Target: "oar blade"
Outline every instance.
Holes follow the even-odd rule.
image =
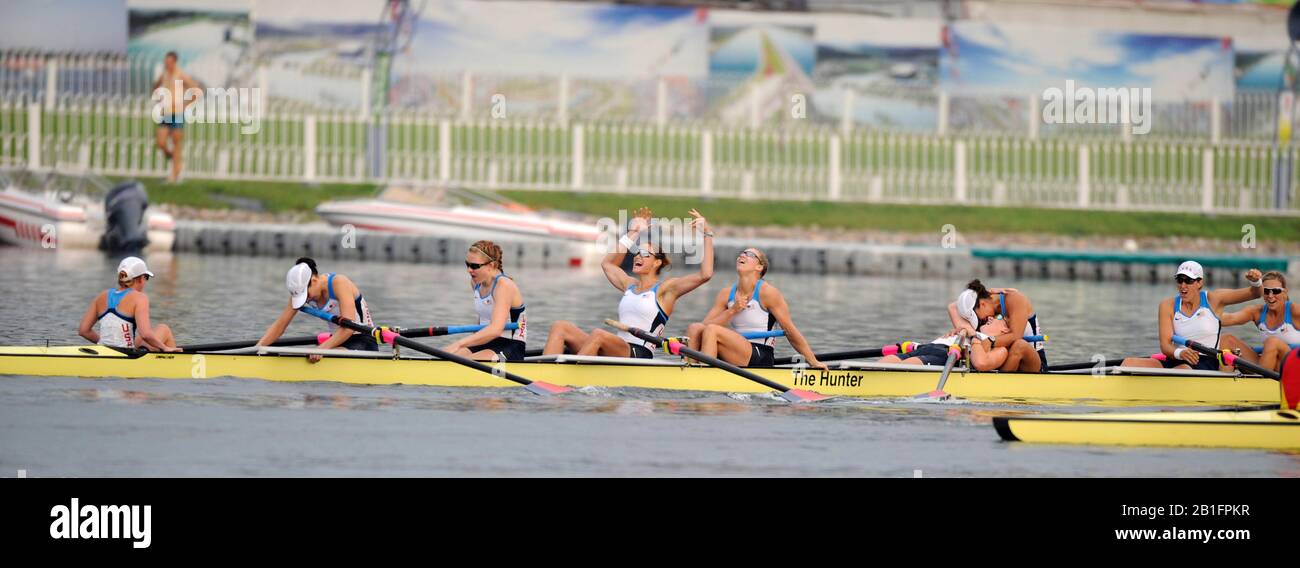
[[[544,396],[551,396],[571,392],[571,388],[535,380],[523,387],[527,391]]]
[[[833,398],[832,396],[824,395],[811,391],[791,388],[781,393],[780,396],[787,401],[794,403],[811,403],[823,401]]]

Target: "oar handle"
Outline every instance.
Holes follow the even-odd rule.
[[[400,334],[404,337],[430,337],[478,332],[488,324],[471,324],[469,325],[443,326],[434,326],[414,328],[403,328]],[[504,325],[504,330],[518,330],[518,323],[511,322]]]
[[[531,385],[536,382],[502,369],[496,369],[477,361],[438,349],[402,336],[386,328],[378,328],[350,320],[310,306],[303,306],[300,311],[354,331],[372,336],[378,341],[390,344],[397,344],[407,348],[446,360],[526,386]],[[554,385],[545,385],[549,387]]]
[[[724,361],[704,354],[684,346],[676,341],[670,341],[668,348],[673,354],[685,356],[732,373],[784,393],[791,390],[791,388],[740,368]],[[642,330],[612,319],[605,319],[605,325],[626,332],[638,338],[652,343],[661,347],[667,340]]]
[[[767,331],[763,331],[743,332],[739,335],[747,339],[759,339],[777,337],[784,337],[786,334],[784,330],[771,330]]]
[[[1194,350],[1205,355],[1216,357],[1222,355],[1224,363],[1251,371],[1262,376],[1276,380],[1280,380],[1279,374],[1271,370],[1245,360],[1228,351],[1219,351],[1200,343],[1175,334],[1171,338],[1174,343]]]

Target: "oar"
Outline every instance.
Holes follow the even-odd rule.
[[[1217,358],[1221,354],[1223,358],[1223,362],[1231,366],[1242,368],[1268,378],[1280,380],[1278,373],[1255,364],[1241,358],[1228,351],[1218,351],[1195,341],[1187,339],[1178,335],[1174,335],[1171,340],[1175,343],[1193,349],[1205,355]]]
[[[891,355],[904,354],[913,351],[916,347],[916,343],[905,341],[898,344],[892,344],[877,348],[862,349],[834,352],[818,353],[814,354],[818,360],[823,362],[850,359],[879,357]],[[796,356],[789,356],[775,359],[773,365],[781,365],[795,363]]]
[[[404,337],[412,338],[431,337],[476,332],[487,326],[482,324],[446,326],[432,326],[408,328],[400,328],[400,334]],[[184,346],[180,348],[185,352],[210,351],[219,351],[246,348],[256,345],[259,340],[245,340],[241,341],[219,342]],[[287,346],[320,344],[332,334],[327,332],[314,336],[298,336],[282,338],[272,343],[271,346]],[[518,323],[509,323],[505,325],[505,330],[514,330],[518,328]]]
[[[661,346],[667,343],[671,352],[676,355],[684,356],[758,383],[781,392],[781,397],[791,402],[814,402],[832,398],[815,392],[791,388],[770,380],[726,362],[686,347],[676,341],[669,341],[640,329],[633,328],[615,320],[606,319],[605,324],[613,328],[629,333],[638,338],[652,343],[657,346]]]
[[[523,385],[525,389],[536,394],[557,394],[568,392],[569,388],[538,381],[534,381],[501,369],[495,369],[480,362],[435,348],[413,340],[387,329],[377,328],[349,320],[309,306],[304,306],[301,311],[335,324],[372,337],[385,343],[394,344],[452,362]]]
[[[951,398],[951,395],[943,390],[947,380],[956,362],[960,358],[962,351],[960,345],[956,344],[949,346],[948,355],[936,389],[927,393],[920,394],[913,397],[918,399],[945,400]]]
[[[1085,362],[1066,363],[1055,365],[1049,365],[1048,372],[1074,370],[1091,368],[1096,366],[1100,363],[1092,361],[1083,361]],[[1116,359],[1106,359],[1099,364],[1103,367],[1111,367],[1121,365],[1125,358],[1118,358]]]

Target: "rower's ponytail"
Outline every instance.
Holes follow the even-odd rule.
[[[500,271],[504,272],[501,247],[490,240],[479,240],[469,247],[471,251],[476,252],[488,258],[490,264],[493,264]]]
[[[117,276],[117,280],[119,288],[126,288],[130,286],[133,279],[129,277],[125,271],[119,271]]]
[[[977,293],[977,299],[986,299],[991,298],[991,295],[987,288],[983,285],[979,279],[974,279],[968,283],[967,288]]]

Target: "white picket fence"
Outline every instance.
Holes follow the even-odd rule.
[[[239,125],[191,124],[185,130],[184,158],[187,177],[285,181],[449,183],[480,188],[598,191],[774,199],[1035,206],[1131,210],[1252,212],[1293,215],[1300,212],[1298,148],[1275,149],[1260,142],[1029,139],[1016,136],[912,134],[856,130],[849,133],[819,125],[775,129],[651,123],[503,120],[456,120],[423,113],[391,111],[372,122],[354,112],[266,114],[256,135],[240,134]],[[125,176],[164,176],[166,165],[153,146],[154,128],[147,99],[63,96],[50,107],[28,97],[0,98],[0,161],[48,167],[86,168],[106,174]],[[1290,163],[1277,187],[1274,169]]]

